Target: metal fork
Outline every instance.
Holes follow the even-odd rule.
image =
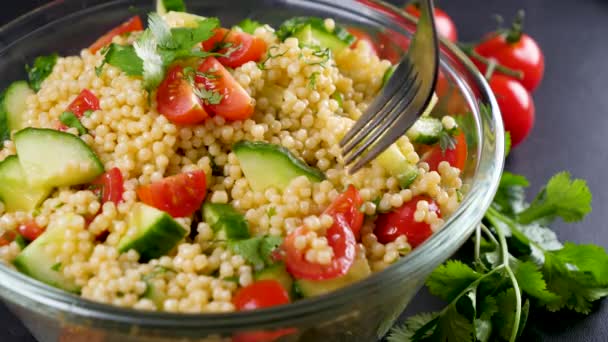
[[[420,116],[431,101],[437,77],[439,59],[438,52],[438,40],[434,22],[432,0],[421,0],[420,5],[421,13],[417,24],[417,28],[408,52],[402,59],[390,79],[381,92],[340,142],[345,164],[351,166],[348,173],[353,174],[384,151],[408,130]]]

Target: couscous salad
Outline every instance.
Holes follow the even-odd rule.
[[[0,105],[0,137],[4,141],[0,154],[0,257],[5,263],[42,282],[94,301],[135,309],[185,313],[228,312],[278,305],[336,290],[386,268],[430,237],[459,206],[462,182],[460,176],[467,154],[465,137],[453,117],[423,116],[407,133],[368,166],[351,176],[345,168],[338,142],[371,103],[392,71],[391,61],[381,59],[362,31],[340,25],[329,18],[297,17],[275,28],[247,19],[235,27],[223,27],[219,20],[166,9],[162,5],[147,17],[147,29],[137,15],[114,29],[75,56],[40,56],[27,67],[29,81],[15,81],[4,91]]]

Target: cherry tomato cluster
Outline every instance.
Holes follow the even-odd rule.
[[[531,95],[541,82],[544,72],[544,56],[537,42],[523,31],[523,11],[520,11],[509,29],[500,28],[485,35],[483,39],[471,45],[461,45],[487,80],[496,97],[502,116],[506,131],[510,133],[512,146],[517,146],[526,138],[531,130],[535,120],[535,106]],[[456,27],[446,12],[436,8],[435,13],[436,29],[441,36],[452,42],[456,43],[458,38]],[[420,12],[415,3],[405,6],[405,11],[415,16],[419,16]]]

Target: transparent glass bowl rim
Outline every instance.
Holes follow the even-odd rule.
[[[472,179],[471,188],[456,211],[447,221],[444,227],[425,243],[408,255],[386,269],[352,285],[325,295],[298,301],[287,305],[252,311],[212,314],[191,314],[138,311],[90,301],[38,282],[0,263],[0,279],[2,286],[15,285],[11,290],[44,306],[89,319],[94,319],[159,328],[166,327],[176,328],[183,327],[215,328],[219,330],[234,326],[241,328],[259,325],[275,325],[326,310],[334,309],[346,303],[354,296],[363,296],[376,285],[384,282],[395,276],[404,277],[415,274],[428,263],[427,254],[441,250],[441,236],[470,235],[473,229],[463,221],[471,216],[464,213],[477,212],[472,216],[479,217],[479,222],[490,204],[498,185],[504,161],[504,138],[502,121],[495,98],[484,78],[463,52],[450,42],[442,40],[442,48],[450,52],[464,68],[478,89],[481,101],[490,107],[490,116],[479,118],[480,122],[487,120],[494,128],[495,139],[489,152],[480,154],[476,172]],[[58,18],[53,18],[49,21],[43,16],[46,11],[65,2],[78,1],[82,0],[66,0],[64,1],[53,1],[22,16],[0,28],[0,38],[4,35],[8,36],[13,29],[19,29],[21,24],[33,19],[44,19],[47,25]],[[400,20],[413,23],[416,19],[392,5],[376,0],[365,0],[387,11]],[[479,149],[487,141],[486,132],[479,130]],[[478,174],[482,164],[490,165],[491,174]],[[87,11],[102,5],[105,1],[91,1],[95,7],[87,7]],[[326,6],[334,6],[327,0],[311,0]],[[389,21],[396,20],[383,13],[382,16]],[[484,185],[478,185],[483,178]],[[444,259],[450,256],[440,255]],[[10,42],[5,49],[10,49]]]

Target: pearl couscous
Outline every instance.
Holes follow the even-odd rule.
[[[194,87],[197,119],[172,116],[163,110],[163,88],[173,72],[164,64],[165,79],[151,86],[148,71],[156,64],[140,56],[148,30],[109,37],[110,48],[82,50],[79,56],[58,57],[37,91],[27,93],[21,114],[24,129],[50,129],[77,137],[93,152],[102,167],[94,180],[75,184],[64,182],[45,190],[38,204],[16,206],[0,195],[0,256],[4,262],[46,283],[80,294],[86,299],[134,309],[189,313],[241,311],[242,290],[268,278],[263,271],[283,266],[283,285],[290,301],[347,285],[344,277],[356,267],[365,274],[381,271],[436,232],[460,203],[460,166],[447,159],[431,162],[429,158],[439,147],[437,142],[423,144],[403,135],[391,149],[416,173],[407,183],[377,159],[352,176],[346,171],[338,142],[367,108],[381,88],[391,63],[378,57],[366,39],[340,48],[325,48],[292,34],[284,37],[267,25],[260,25],[247,33],[237,26],[229,34],[242,35],[262,46],[261,54],[236,62],[230,59],[248,44],[224,46],[217,57],[195,56],[173,60],[171,70],[178,64],[177,81]],[[24,134],[13,129],[0,152],[1,162],[17,156],[26,175],[28,171]],[[240,142],[254,154],[260,145],[272,152],[256,154],[258,165],[268,162],[261,179],[272,184],[261,187],[235,147]],[[184,189],[155,193],[156,185],[168,186],[167,180],[183,174],[202,175],[203,188]],[[142,76],[110,59],[122,47],[132,47],[132,55],[143,59]],[[204,21],[171,12],[162,17],[165,27],[189,29]],[[271,154],[297,170],[279,187],[274,163],[263,158]],[[91,173],[95,165],[78,159],[69,161],[59,170],[66,175]],[[224,106],[234,96],[246,96],[252,112],[228,113]],[[169,238],[156,244],[167,250],[160,255],[135,240],[148,241],[165,233]],[[38,272],[39,265],[27,265],[35,247],[51,268]],[[450,117],[436,119],[442,132],[458,131],[457,121]],[[329,36],[341,27],[331,19],[324,19],[319,29]],[[158,218],[144,234],[146,218],[137,218],[135,212],[152,213]],[[213,66],[203,72],[191,70],[212,60],[230,67]],[[172,215],[171,204],[184,211],[194,204],[188,215]],[[222,92],[221,83],[233,78],[232,93]],[[77,100],[89,106],[85,113],[78,113]],[[185,197],[163,200],[162,195],[175,196],[186,193]],[[207,215],[205,207],[223,209]],[[176,237],[167,233],[169,225],[178,233]],[[217,77],[218,67],[230,73]],[[188,72],[193,73],[194,82],[187,83]],[[46,280],[40,273],[53,273]]]

